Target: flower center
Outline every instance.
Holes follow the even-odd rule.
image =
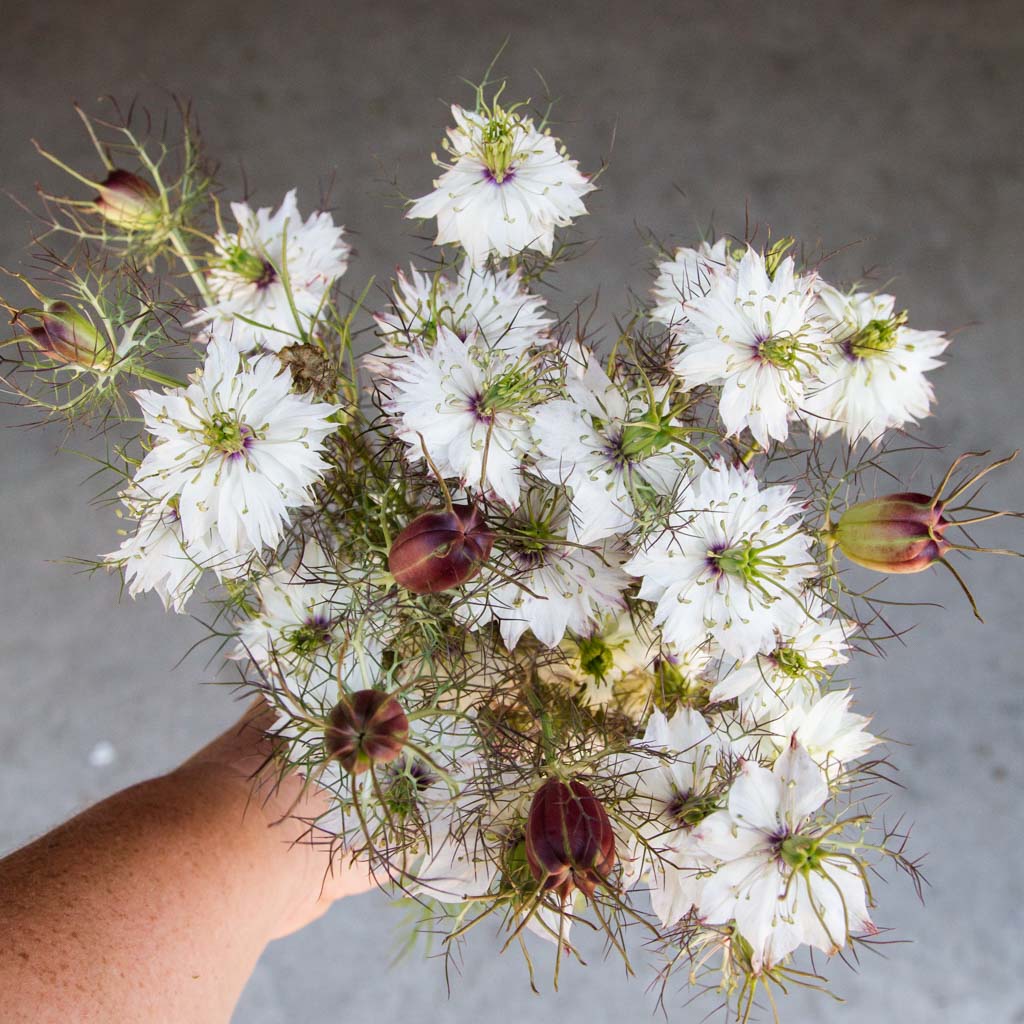
[[[499,185],[514,176],[515,170],[513,164],[516,135],[519,124],[518,119],[503,110],[496,103],[482,131],[481,151],[480,156],[487,169],[489,178]]]
[[[796,871],[806,874],[812,871],[821,871],[824,854],[821,848],[821,840],[815,837],[796,834],[785,837],[778,846],[778,854],[785,863]]]
[[[217,412],[209,420],[204,422],[203,439],[209,447],[226,455],[237,455],[250,447],[256,433],[246,424],[239,421],[235,415],[229,412]]]
[[[320,616],[313,616],[303,624],[285,633],[285,640],[292,652],[301,657],[308,657],[314,654],[323,647],[330,643],[331,635],[328,622]]]
[[[799,362],[800,347],[798,338],[792,335],[770,336],[758,342],[757,354],[760,359],[780,369],[790,372],[795,370]]]
[[[245,249],[239,245],[234,245],[226,258],[226,268],[247,282],[255,285],[262,290],[277,280],[277,274],[275,268],[266,258]]]
[[[772,659],[780,672],[791,678],[801,678],[809,674],[810,668],[809,662],[802,653],[791,648],[779,648],[772,655]]]
[[[899,329],[907,322],[907,313],[904,311],[888,319],[876,319],[869,322],[847,341],[847,352],[853,359],[867,359],[890,351],[897,345]]]
[[[716,811],[718,807],[717,799],[710,795],[695,794],[691,791],[677,793],[666,809],[666,813],[673,821],[685,826],[695,826]]]
[[[749,582],[760,574],[760,550],[751,541],[744,541],[737,545],[720,550],[711,552],[709,557],[714,566],[722,573],[739,576]]]
[[[578,641],[579,663],[581,670],[586,674],[601,681],[614,664],[614,652],[601,637],[582,638]]]
[[[515,411],[535,402],[538,395],[535,377],[527,372],[527,368],[517,366],[491,380],[471,402],[473,412],[482,419],[490,423],[499,412]]]

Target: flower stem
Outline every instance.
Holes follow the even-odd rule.
[[[185,388],[185,383],[175,378],[143,366],[132,366],[129,372],[134,376],[146,380],[168,387],[177,388]]]
[[[203,299],[208,303],[210,299],[207,283],[187,246],[184,241],[178,228],[174,228],[167,234],[172,248],[184,265],[188,273]]]

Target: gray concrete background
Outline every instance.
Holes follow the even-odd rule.
[[[35,181],[60,184],[28,146],[33,135],[75,163],[90,157],[69,102],[141,93],[157,107],[161,88],[192,97],[232,195],[245,167],[258,200],[272,204],[294,184],[306,209],[336,169],[335,205],[360,250],[347,281],[355,289],[370,273],[384,276],[414,248],[386,180],[394,174],[408,195],[426,191],[446,114],[439,98],[468,100],[456,76],[477,76],[506,34],[512,39],[502,64],[520,95],[541,95],[530,69],[541,69],[559,101],[560,131],[586,170],[612,157],[583,227],[599,245],[559,277],[567,299],[600,288],[606,323],[626,292],[649,286],[636,223],[683,240],[714,213],[719,229],[742,232],[745,203],[758,220],[830,248],[859,242],[835,262],[838,276],[878,264],[917,324],[957,331],[948,366],[936,376],[941,413],[922,433],[953,448],[1006,448],[1020,442],[1022,382],[1024,12],[1016,2],[629,3],[334,2],[51,3],[7,9],[0,75],[3,188],[26,197]],[[905,647],[857,664],[861,709],[875,713],[878,729],[908,744],[894,749],[904,786],[890,808],[916,822],[915,850],[928,853],[929,893],[923,908],[901,878],[878,886],[878,921],[906,943],[831,974],[847,1005],[800,993],[783,1006],[788,1021],[1024,1022],[1024,949],[1020,928],[1024,697],[1020,565],[978,557],[965,567],[989,620],[980,627],[944,575],[918,576],[890,593],[943,601],[947,610],[905,610],[899,621],[922,620]],[[89,504],[88,466],[58,453],[58,430],[5,431],[0,449],[0,752],[0,851],[12,848],[94,799],[173,765],[237,713],[226,690],[198,684],[218,677],[200,654],[175,670],[178,655],[203,632],[195,623],[163,614],[156,599],[120,603],[114,579],[85,577],[49,560],[108,551],[116,542],[112,517]],[[374,894],[336,907],[322,922],[268,950],[237,1009],[237,1024],[299,1020],[573,1021],[646,1018],[645,977],[627,984],[616,961],[566,969],[560,993],[533,997],[516,954],[495,959],[493,942],[479,934],[448,997],[441,963],[414,958],[389,968],[402,915]],[[27,215],[7,204],[0,222],[0,265],[17,266],[29,228]],[[992,500],[1024,506],[1023,467],[992,483]],[[682,991],[670,1019],[700,1021],[711,1002],[684,1009]],[[114,745],[114,763],[93,767],[89,754],[100,740]],[[935,454],[919,481],[944,461]],[[4,408],[4,425],[24,418]]]

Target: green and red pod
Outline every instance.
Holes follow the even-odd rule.
[[[389,569],[399,585],[417,594],[437,593],[465,583],[477,574],[490,553],[495,535],[486,527],[479,509],[474,505],[455,505],[449,510],[424,512],[407,525],[394,540],[389,553]]]
[[[90,320],[66,302],[55,301],[47,304],[45,309],[37,314],[41,325],[29,330],[27,339],[44,355],[55,362],[90,369],[104,369],[113,362],[111,349],[105,336]]]
[[[158,226],[163,217],[163,210],[158,192],[148,182],[133,173],[120,169],[113,169],[98,187],[99,194],[94,200],[94,207],[103,218],[117,227],[130,232],[151,231]]]
[[[576,780],[567,783],[553,778],[543,783],[534,795],[527,818],[525,852],[530,871],[543,891],[555,891],[563,902],[577,889],[590,898],[599,884],[605,883],[616,861],[614,832],[603,804],[586,786]]]
[[[845,556],[858,565],[879,572],[905,574],[923,571],[945,556],[952,546],[943,537],[945,530],[952,524],[943,517],[943,503],[931,496],[915,492],[904,492],[866,500],[848,507],[832,530],[832,537]]]
[[[394,697],[380,690],[366,689],[342,697],[341,701],[332,709],[324,735],[324,742],[328,755],[339,762],[343,768],[354,775],[362,774],[375,764],[387,764],[398,758],[401,754],[409,734],[409,722],[403,708]]]

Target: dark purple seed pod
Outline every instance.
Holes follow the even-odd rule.
[[[394,540],[389,553],[389,569],[399,585],[417,594],[437,593],[465,583],[477,574],[490,553],[494,538],[493,534],[486,526],[478,507],[469,505],[456,505],[450,510],[424,512],[407,525]]]
[[[549,778],[535,793],[529,811],[526,829],[526,858],[533,876],[544,891],[555,891],[564,902],[576,888],[590,898],[599,884],[604,884],[616,861],[615,836],[604,806],[585,785],[575,780],[568,783]]]
[[[834,539],[844,555],[857,565],[880,572],[899,574],[915,573],[927,569],[950,550],[950,544],[942,538],[950,523],[943,516],[943,503],[925,494],[906,492],[865,500],[846,509],[833,530]]]
[[[379,690],[367,689],[344,696],[332,710],[324,736],[324,744],[329,756],[339,761],[344,769],[354,775],[362,774],[375,764],[387,764],[400,756],[409,734],[409,722],[403,708],[393,696]]]

